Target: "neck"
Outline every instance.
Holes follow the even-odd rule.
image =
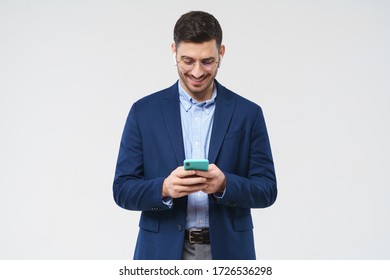
[[[211,99],[213,93],[214,87],[214,82],[207,88],[203,91],[192,91],[187,88],[180,80],[180,83],[183,88],[192,98],[198,102],[203,102]]]

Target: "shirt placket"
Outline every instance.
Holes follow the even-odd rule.
[[[202,124],[203,110],[203,106],[198,104],[194,109],[193,114],[192,130],[193,134],[193,148],[192,155],[194,159],[201,159],[205,158],[204,151],[204,142],[202,139]],[[205,227],[206,211],[207,206],[205,203],[204,197],[206,194],[200,191],[195,195],[196,204],[195,202],[196,211],[196,215],[197,227]]]
[[[192,128],[193,136],[193,141],[192,146],[193,144],[192,158],[197,159],[203,159],[204,157],[202,145],[202,135],[201,131],[202,127],[201,128],[202,116],[202,107],[197,105],[194,109],[193,114]]]

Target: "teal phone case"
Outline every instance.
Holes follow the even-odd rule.
[[[185,170],[197,170],[208,171],[209,161],[206,159],[185,159],[183,165]]]

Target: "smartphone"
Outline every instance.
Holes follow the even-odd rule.
[[[208,171],[209,161],[206,159],[186,159],[185,161],[184,159],[183,165],[185,170],[197,170]]]

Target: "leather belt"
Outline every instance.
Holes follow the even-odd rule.
[[[203,228],[199,229],[195,229],[187,230],[185,232],[185,240],[189,241],[192,244],[210,244],[209,232],[209,228]]]

